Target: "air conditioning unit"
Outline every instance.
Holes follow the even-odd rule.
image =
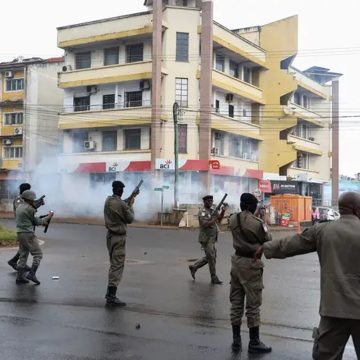
[[[221,140],[222,138],[222,134],[218,132],[215,132],[214,135],[215,140]]]
[[[96,144],[95,141],[84,141],[84,148],[90,150],[92,150],[96,148]]]
[[[96,93],[97,91],[97,86],[92,85],[90,86],[86,86],[86,89],[87,93]]]
[[[229,93],[227,94],[226,95],[226,101],[228,102],[232,102],[233,100],[233,94]]]
[[[14,130],[14,135],[22,135],[23,133],[23,128],[21,127],[15,127]]]
[[[6,71],[5,73],[5,77],[8,78],[12,78],[14,76],[13,71]]]
[[[140,90],[149,90],[150,88],[150,81],[148,80],[142,80],[141,82],[140,80],[139,88],[140,86]]]
[[[8,146],[12,145],[12,140],[10,139],[3,139],[3,145]]]
[[[219,155],[219,148],[215,147],[213,147],[211,151],[211,154],[215,156],[215,155]]]
[[[72,66],[70,65],[65,65],[62,67],[62,71],[64,72],[71,71],[72,70]]]

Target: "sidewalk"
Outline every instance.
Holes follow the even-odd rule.
[[[58,223],[78,224],[87,225],[104,225],[104,219],[101,217],[60,217],[54,216],[51,222]],[[180,227],[173,225],[166,225],[160,226],[159,224],[149,223],[141,221],[136,221],[128,226],[130,227],[145,228],[156,228],[171,229],[176,230],[174,229],[198,230],[198,228],[190,227],[188,228],[184,227]],[[291,232],[296,232],[297,230],[295,226],[284,227],[275,225],[270,225],[270,231],[272,232],[276,231]],[[14,217],[12,212],[0,212],[0,219],[13,219]],[[222,225],[221,228],[222,231],[226,231],[228,230],[226,225]]]

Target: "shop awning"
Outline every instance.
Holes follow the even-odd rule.
[[[136,172],[151,171],[151,161],[131,161],[124,171],[131,172]]]
[[[179,167],[179,170],[185,171],[189,171],[193,170],[198,171],[208,171],[209,169],[209,164],[208,160],[186,160],[185,164]]]
[[[76,170],[73,172],[80,173],[105,173],[106,171],[106,163],[104,162],[99,162],[97,163],[80,163]]]
[[[251,169],[246,169],[246,170],[243,176],[249,178],[260,179],[258,180],[263,179],[263,170]]]

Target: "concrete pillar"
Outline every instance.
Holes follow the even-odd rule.
[[[332,170],[331,174],[332,188],[332,198],[331,202],[332,206],[337,206],[338,202],[339,190],[339,80],[333,80],[332,83]]]
[[[155,170],[155,159],[160,157],[162,144],[161,137],[161,122],[160,118],[161,114],[161,92],[162,94],[161,83],[162,80],[161,75],[162,53],[162,0],[153,0],[153,23],[152,46],[152,95],[151,93],[152,101],[152,111],[151,134],[151,157],[152,169]]]
[[[212,101],[212,79],[213,57],[213,4],[212,0],[203,0],[202,5],[201,45],[201,66],[200,89],[200,114],[199,137],[199,159],[204,160],[210,160],[211,142],[211,121]],[[209,190],[210,184],[209,171],[204,182],[204,186]]]

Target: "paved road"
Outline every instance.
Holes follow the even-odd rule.
[[[187,268],[190,260],[202,255],[194,231],[130,228],[127,246],[127,263],[122,284],[117,294],[130,305],[122,309],[111,310],[104,307],[104,297],[108,265],[105,243],[105,230],[102,226],[53,224],[46,236],[39,232],[39,237],[44,240],[44,258],[38,274],[42,283],[39,287],[31,285],[15,286],[15,274],[5,263],[15,250],[5,249],[0,251],[0,321],[1,342],[0,346],[1,360],[33,359],[100,360],[126,359],[165,360],[184,360],[255,359],[245,352],[238,356],[232,355],[229,347],[231,343],[231,332],[229,322],[229,282],[230,256],[232,252],[230,233],[222,233],[218,248],[218,275],[224,282],[224,286],[211,286],[207,268],[199,270],[195,283],[191,278]],[[291,259],[266,261],[264,301],[261,328],[264,341],[273,347],[273,353],[260,357],[266,359],[310,359],[312,345],[311,338],[312,329],[318,322],[319,282],[319,270],[315,253]],[[351,344],[347,348],[344,359],[357,359]],[[10,220],[1,220],[3,224],[13,228],[14,223]],[[245,346],[249,335],[244,328],[243,339]],[[52,276],[59,276],[59,280],[53,280]]]

